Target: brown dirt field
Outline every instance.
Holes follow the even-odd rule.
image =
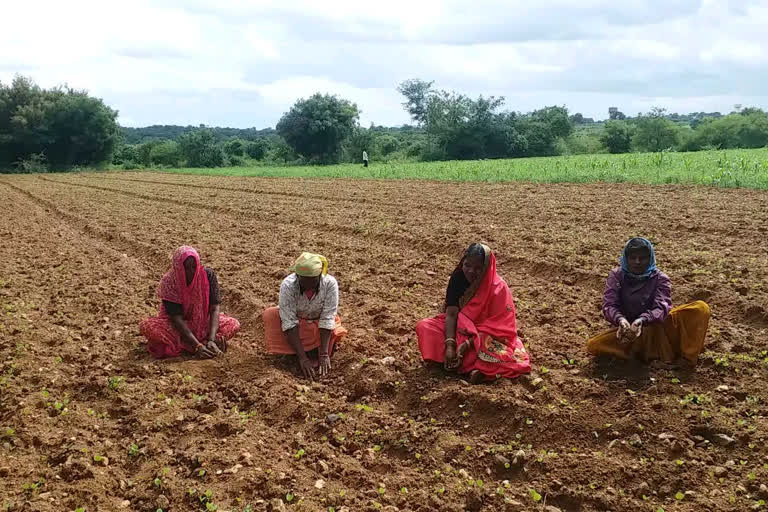
[[[0,176],[0,305],[0,500],[5,510],[46,511],[142,511],[273,510],[315,511],[495,511],[499,510],[650,511],[751,510],[768,498],[768,288],[768,192],[673,186],[482,184],[382,181],[216,178],[144,173]],[[418,320],[435,313],[449,275],[464,248],[476,239],[487,242],[497,253],[499,270],[515,294],[520,328],[535,365],[531,377],[474,386],[421,364],[413,327]],[[592,361],[585,352],[585,338],[607,327],[600,313],[602,287],[625,239],[640,233],[656,242],[660,267],[672,277],[674,304],[705,298],[713,309],[706,354],[693,374]],[[218,271],[224,301],[223,310],[241,319],[243,328],[230,352],[218,360],[152,361],[137,331],[140,318],[157,312],[155,289],[174,249],[185,242],[198,247],[205,263]],[[292,360],[264,355],[260,312],[275,301],[287,267],[302,249],[327,255],[342,292],[340,313],[351,332],[334,359],[331,378],[311,384],[298,378]],[[330,425],[327,416],[341,413],[344,417]]]

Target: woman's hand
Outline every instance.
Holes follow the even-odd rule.
[[[630,331],[634,337],[634,338],[638,338],[641,336],[642,332],[643,325],[643,321],[640,317],[632,323],[630,327]]]
[[[212,340],[209,341],[214,343],[221,353],[223,353],[227,352],[228,346],[227,340],[222,338],[220,341]]]
[[[219,348],[215,340],[209,340],[206,344],[206,348],[212,353],[213,353],[214,357],[221,355],[223,353]]]
[[[445,339],[444,364],[444,368],[447,370],[454,370],[458,367],[458,363],[456,347],[456,340],[452,338]]]
[[[197,357],[201,359],[209,359],[215,357],[216,354],[208,347],[202,343],[198,343],[196,347],[196,351],[194,352]]]
[[[616,335],[617,339],[622,340],[624,339],[631,328],[631,324],[629,322],[626,318],[621,318],[619,322],[619,326]]]
[[[331,368],[330,358],[329,354],[319,354],[319,376],[324,377],[330,372]]]
[[[312,363],[310,359],[304,355],[303,357],[299,357],[299,365],[300,369],[304,376],[310,380],[314,380],[315,375]]]

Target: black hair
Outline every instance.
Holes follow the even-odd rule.
[[[472,243],[466,250],[464,254],[464,258],[478,258],[484,261],[485,257],[485,250],[482,244],[478,243]]]
[[[624,252],[628,255],[632,253],[639,252],[644,252],[650,254],[651,250],[643,239],[639,238],[632,238],[627,244]]]

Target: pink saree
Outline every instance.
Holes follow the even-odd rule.
[[[460,301],[461,305],[458,317],[456,333],[457,348],[466,343],[470,344],[458,372],[467,373],[478,370],[487,377],[497,377],[515,378],[531,371],[530,357],[517,335],[514,300],[508,286],[496,271],[496,258],[491,249],[484,245],[486,258],[484,274],[478,283],[469,287]],[[445,313],[432,318],[421,320],[416,327],[420,351],[425,361],[444,362],[445,338]],[[463,259],[458,268],[462,266]]]

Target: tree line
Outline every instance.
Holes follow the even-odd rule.
[[[119,127],[115,110],[84,92],[65,87],[42,89],[29,78],[17,76],[9,86],[0,82],[0,168],[0,172],[38,172],[110,165],[126,169],[158,167],[210,167],[251,165],[328,164],[342,162],[359,162],[365,150],[373,161],[435,160],[505,158],[591,153],[621,153],[633,151],[694,151],[706,149],[754,148],[768,146],[768,115],[760,109],[738,107],[728,115],[716,113],[669,114],[659,107],[630,118],[612,106],[607,122],[597,122],[578,113],[571,115],[565,106],[551,106],[525,113],[505,109],[506,98],[490,96],[473,97],[434,87],[434,83],[413,78],[397,86],[404,99],[403,106],[414,124],[400,127],[360,126],[358,105],[334,95],[318,94],[297,101],[272,129],[247,129],[162,125],[139,128]]]

